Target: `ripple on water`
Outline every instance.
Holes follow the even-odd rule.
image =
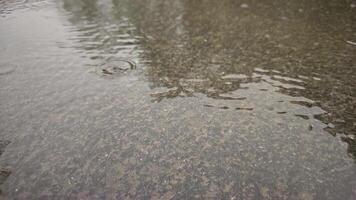
[[[41,8],[43,6],[48,4],[48,1],[44,0],[18,0],[8,1],[4,0],[6,1],[0,1],[0,16],[5,16],[12,13],[13,11],[18,10],[25,9],[29,9],[33,10]]]
[[[138,67],[137,66],[135,62],[129,59],[113,58],[109,58],[111,59],[107,59],[102,65],[98,67],[100,69],[96,70],[96,72],[101,75],[106,76],[111,76],[123,74],[129,71],[134,70]]]
[[[12,73],[16,71],[17,65],[8,63],[4,64],[0,64],[0,76],[7,75]]]

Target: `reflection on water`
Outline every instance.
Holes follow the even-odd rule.
[[[13,141],[6,149],[0,161],[13,171],[3,185],[4,197],[34,198],[39,197],[146,199],[349,199],[356,198],[355,166],[356,152],[356,48],[350,41],[356,41],[356,5],[350,0],[255,1],[153,0],[146,1],[134,0],[63,0],[55,1],[1,2],[1,40],[4,47],[0,55],[6,62],[0,63],[1,100],[1,130],[5,138]],[[52,24],[47,30],[27,29],[31,19],[39,20],[37,27],[44,23]],[[12,66],[17,66],[11,73],[2,73]],[[19,38],[25,42],[18,45]]]
[[[64,1],[63,2],[63,9],[70,13],[68,21],[75,25],[72,31],[76,33],[72,39],[77,42],[75,46],[77,48],[84,51],[92,59],[104,59],[114,55],[124,58],[137,58],[139,50],[137,45],[140,37],[134,34],[135,28],[130,22],[128,18],[124,15],[127,11],[121,6],[113,7],[117,5],[107,1],[98,2],[94,0],[86,1]]]

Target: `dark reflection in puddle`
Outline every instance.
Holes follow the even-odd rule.
[[[299,117],[303,119],[308,120],[310,118],[306,115],[296,114],[295,116]]]
[[[349,42],[355,41],[356,10],[350,0],[253,1],[155,0],[64,0],[60,1],[26,1],[2,2],[1,14],[5,16],[0,22],[0,38],[5,47],[0,58],[19,66],[11,76],[0,76],[1,133],[15,141],[0,159],[11,167],[12,174],[3,184],[4,197],[28,199],[32,198],[139,199],[356,199],[355,165],[356,101],[356,47]],[[96,74],[88,73],[93,67]],[[40,29],[45,23],[47,30]]]

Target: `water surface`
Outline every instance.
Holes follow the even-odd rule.
[[[2,199],[246,199],[356,199],[356,2],[351,0],[243,1],[223,0],[219,1],[197,0],[62,0],[58,1],[46,0],[1,0],[0,5],[0,183]]]

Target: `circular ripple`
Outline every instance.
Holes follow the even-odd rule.
[[[133,61],[125,59],[109,59],[111,60],[107,60],[100,68],[100,73],[104,75],[112,75],[124,73],[124,72],[136,69],[136,63]]]

